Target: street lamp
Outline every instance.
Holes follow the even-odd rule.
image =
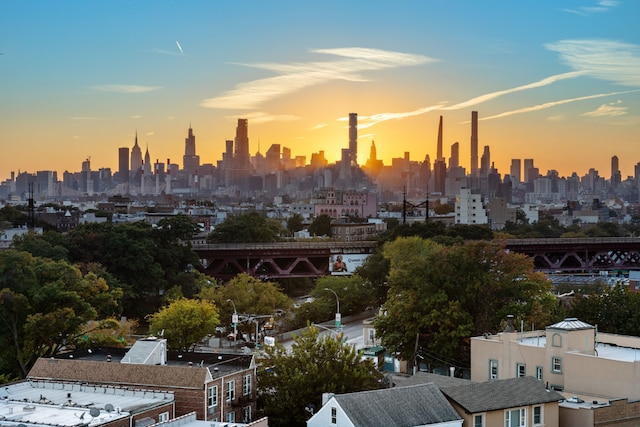
[[[323,289],[331,292],[335,295],[336,299],[337,309],[336,308],[335,322],[336,326],[339,330],[343,329],[341,327],[341,318],[340,309],[339,298],[336,292],[333,290],[329,288],[326,287]]]
[[[237,312],[236,307],[233,300],[231,299],[227,299],[227,302],[231,302],[233,306],[234,311],[232,317],[232,321],[234,329],[234,345],[237,341],[237,327],[238,321],[239,321]]]

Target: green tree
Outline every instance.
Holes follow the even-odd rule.
[[[309,415],[304,408],[310,405],[321,408],[322,393],[346,393],[374,389],[378,388],[381,375],[370,359],[363,362],[355,348],[332,336],[319,336],[319,328],[310,326],[297,337],[290,351],[279,345],[272,347],[266,347],[258,362],[258,387],[259,403],[268,417],[270,426],[305,426]]]
[[[598,326],[599,331],[616,334],[638,336],[640,335],[640,293],[630,291],[627,286],[617,284],[613,287],[602,294],[594,294],[584,297],[576,297],[570,306],[569,311],[571,317],[576,317],[583,321]]]
[[[277,223],[270,221],[263,215],[255,211],[244,214],[229,217],[215,228],[207,237],[207,241],[213,243],[264,243],[275,242],[279,240],[280,227]]]
[[[314,236],[323,236],[332,237],[331,218],[325,214],[321,214],[314,219],[310,225],[308,229],[309,233]]]
[[[288,231],[292,234],[301,230],[304,228],[303,219],[303,218],[300,214],[296,213],[295,213],[290,217],[288,218],[287,223],[287,227]]]
[[[149,322],[149,332],[154,335],[160,335],[166,337],[169,348],[185,351],[192,351],[195,345],[209,334],[213,334],[219,323],[218,311],[214,304],[208,301],[181,298],[172,302],[155,313],[146,317]]]
[[[288,311],[292,305],[291,299],[280,289],[278,284],[270,281],[262,281],[245,273],[241,273],[222,286],[215,283],[205,287],[200,291],[199,296],[203,300],[215,302],[220,311],[221,325],[230,325],[235,306],[237,313],[246,317],[253,315],[259,326],[269,322],[269,317],[282,312]],[[239,331],[251,332],[255,331],[255,323],[243,323],[237,326]],[[259,318],[254,316],[265,316]]]
[[[460,245],[444,246],[415,237],[399,239],[384,246],[384,256],[390,260],[389,287],[388,299],[383,306],[384,314],[375,320],[376,329],[384,344],[392,351],[397,351],[409,361],[413,358],[417,340],[423,350],[450,360],[469,362],[468,337],[496,331],[508,314],[516,315],[516,320],[542,327],[553,320],[555,302],[550,292],[550,284],[542,274],[533,272],[532,260],[524,255],[506,252],[500,245],[483,241],[469,242]]]
[[[0,335],[1,372],[9,372],[23,378],[38,357],[48,357],[56,354],[64,347],[73,348],[79,338],[86,323],[97,318],[99,313],[112,316],[118,314],[119,299],[122,295],[120,289],[110,289],[104,281],[91,274],[84,276],[78,268],[62,260],[58,261],[35,257],[25,252],[10,250],[0,252]]]

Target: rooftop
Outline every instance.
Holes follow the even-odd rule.
[[[85,384],[50,381],[23,381],[7,385],[0,390],[0,421],[41,426],[49,426],[53,425],[61,427],[82,425],[87,426],[95,426],[121,419],[125,419],[142,408],[153,407],[173,402],[174,398],[173,393],[156,391],[134,390],[122,387],[89,386]]]

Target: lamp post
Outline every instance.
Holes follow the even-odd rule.
[[[237,341],[237,332],[238,316],[237,312],[236,307],[233,300],[228,298],[227,302],[231,302],[233,306],[234,311],[232,317],[232,321],[234,329],[234,345]]]
[[[336,299],[336,306],[337,306],[336,310],[335,321],[336,327],[340,330],[342,329],[341,324],[341,318],[340,309],[339,298],[337,294],[334,290],[324,287],[326,288],[323,289],[331,292],[335,295]]]

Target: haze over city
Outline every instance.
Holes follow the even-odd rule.
[[[493,163],[503,173],[508,173],[511,158],[533,158],[542,173],[552,168],[562,175],[583,174],[592,166],[608,176],[611,156],[618,155],[622,176],[632,175],[634,165],[640,161],[640,34],[637,30],[640,3],[632,0],[504,2],[490,1],[329,1],[321,2],[113,1],[100,3],[79,1],[52,2],[32,1],[4,1],[0,5],[0,143],[0,180],[8,177],[11,171],[63,170],[78,171],[84,159],[91,158],[92,168],[117,167],[118,147],[132,147],[136,133],[143,152],[147,147],[153,159],[180,161],[188,127],[193,127],[202,164],[220,160],[227,139],[234,138],[237,118],[248,118],[251,155],[277,143],[308,159],[322,149],[328,161],[336,161],[348,143],[348,113],[358,113],[358,160],[365,163],[372,140],[385,164],[409,151],[413,161],[435,156],[439,115],[444,117],[444,154],[455,141],[460,143],[461,166],[469,168],[471,110],[479,112],[479,146],[490,145]]]

